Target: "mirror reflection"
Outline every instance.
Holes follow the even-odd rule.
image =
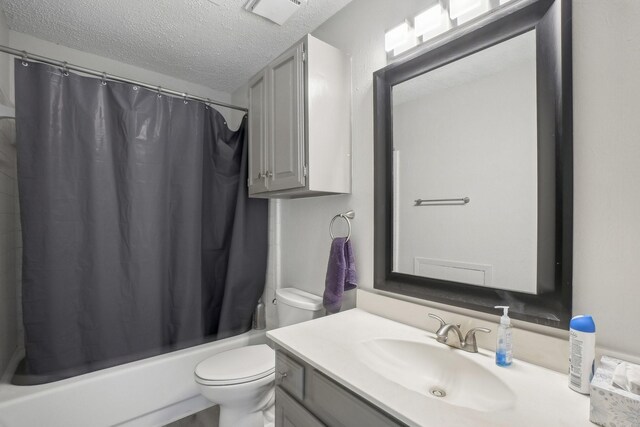
[[[392,87],[393,147],[393,272],[454,282],[534,294],[554,289],[554,220],[553,187],[544,190],[544,180],[539,180],[536,84],[536,31],[532,30],[396,85]]]

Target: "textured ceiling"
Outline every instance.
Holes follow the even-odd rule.
[[[282,27],[244,10],[244,0],[0,0],[0,4],[6,15],[9,27],[14,30],[63,45],[183,79],[229,93],[239,87],[277,55],[322,23],[352,0],[308,0]]]

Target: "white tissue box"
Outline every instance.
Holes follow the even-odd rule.
[[[613,376],[616,366],[624,361],[607,356],[602,356],[599,366],[591,382],[590,407],[590,421],[598,425],[608,427],[636,427],[640,426],[640,395],[631,392],[620,388],[613,384]]]

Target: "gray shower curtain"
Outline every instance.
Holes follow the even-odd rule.
[[[237,132],[229,130],[221,113],[200,103],[162,95],[136,86],[70,74],[45,64],[15,62],[15,77],[19,187],[23,242],[23,305],[27,370],[36,377],[35,382],[57,379],[244,332],[250,328],[252,312],[264,288],[267,248],[267,206],[265,201],[246,197],[246,118]]]

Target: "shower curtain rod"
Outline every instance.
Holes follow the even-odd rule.
[[[68,63],[64,61],[60,61],[42,56],[33,54],[6,46],[0,45],[0,51],[20,58],[24,61],[30,60],[60,67],[66,70],[71,70],[99,77],[108,80],[131,84],[161,93],[202,102],[206,104],[211,104],[245,112],[249,112],[247,108],[237,106],[210,99],[188,94],[185,92],[181,92],[164,88],[146,83],[110,74],[96,70]]]

